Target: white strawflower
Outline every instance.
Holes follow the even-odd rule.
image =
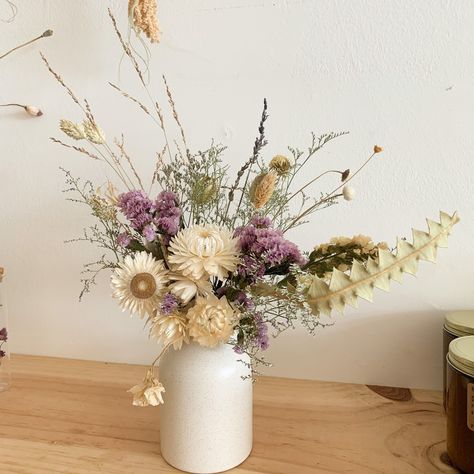
[[[134,256],[128,255],[114,272],[111,278],[111,284],[113,291],[113,297],[118,298],[120,306],[131,313],[138,313],[142,318],[147,314],[152,316],[153,312],[160,304],[160,297],[165,287],[169,281],[166,269],[162,260],[157,260],[150,254],[144,251],[135,253]]]
[[[164,403],[163,396],[165,389],[163,386],[153,374],[153,369],[150,368],[147,373],[142,383],[136,385],[127,391],[133,394],[133,405],[142,407],[149,406],[156,406]]]
[[[352,200],[355,196],[356,192],[354,188],[348,185],[347,185],[343,187],[342,192],[344,199],[348,201]]]
[[[183,315],[176,311],[169,315],[164,315],[160,314],[152,320],[150,331],[150,336],[155,338],[165,346],[172,345],[175,350],[180,350],[183,343],[189,343],[189,338],[187,330],[187,320]]]
[[[230,338],[238,318],[232,307],[229,304],[225,296],[219,299],[213,294],[203,297],[197,297],[195,305],[187,312],[189,335],[197,342],[201,345],[207,347],[214,347],[221,343],[226,343]]]
[[[233,238],[229,230],[221,228],[216,225],[211,224],[209,225],[197,225],[181,230],[171,241],[169,247],[169,255],[168,259],[171,265],[172,270],[190,278],[195,281],[201,280],[203,277],[214,276],[222,280],[226,278],[230,272],[235,270],[239,261],[237,239]]]
[[[184,276],[175,274],[170,274],[170,279],[175,281],[169,285],[169,291],[181,300],[182,304],[185,305],[189,303],[196,295],[206,295],[212,292],[212,288],[210,283],[205,277],[196,281]]]

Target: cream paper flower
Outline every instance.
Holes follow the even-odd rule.
[[[169,315],[165,315],[159,314],[152,319],[150,331],[150,336],[155,338],[165,346],[172,345],[175,350],[180,350],[183,343],[189,343],[189,337],[187,329],[187,319],[177,311]]]
[[[114,272],[111,278],[111,284],[113,291],[113,297],[117,298],[121,307],[131,313],[138,313],[142,318],[147,314],[151,316],[160,303],[160,297],[165,287],[169,280],[163,261],[157,260],[150,254],[144,251],[135,253],[133,258],[129,254]]]
[[[175,280],[169,287],[169,291],[181,300],[182,304],[185,305],[189,303],[196,295],[200,295],[204,296],[213,292],[209,280],[205,277],[196,281],[184,276],[175,274],[170,274],[170,280]]]
[[[195,305],[187,312],[189,335],[201,345],[207,347],[214,347],[221,343],[227,342],[232,334],[233,330],[238,318],[232,307],[229,304],[225,296],[219,299],[215,295],[211,294],[205,297],[197,297]]]
[[[219,227],[213,224],[207,225],[197,225],[181,230],[171,241],[169,247],[169,255],[168,259],[171,265],[171,269],[195,281],[198,281],[207,276],[214,276],[222,280],[228,276],[229,272],[233,272],[236,268],[239,258],[238,256],[239,252],[237,244],[237,239],[234,239],[230,231]]]
[[[163,396],[165,389],[163,386],[153,374],[153,370],[151,367],[147,372],[147,373],[142,383],[136,385],[127,391],[133,394],[133,405],[141,407],[152,406],[157,406],[164,403]]]

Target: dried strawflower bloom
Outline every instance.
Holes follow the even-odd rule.
[[[152,43],[160,41],[161,33],[158,23],[157,14],[157,0],[129,0],[128,13],[129,11],[129,21],[138,35],[141,31],[149,38]]]
[[[269,168],[274,171],[280,176],[284,176],[288,173],[291,168],[292,165],[290,161],[286,156],[282,155],[277,155],[272,158],[272,159],[269,164]]]
[[[25,111],[29,114],[33,116],[42,116],[43,114],[43,112],[38,108],[34,106],[28,105],[25,106]]]
[[[206,295],[212,293],[212,288],[207,276],[199,280],[195,280],[181,275],[174,274],[170,274],[170,279],[174,281],[170,286],[170,290],[172,294],[179,298],[183,305],[187,304],[197,295]]]
[[[151,321],[150,336],[155,338],[165,346],[172,345],[175,350],[180,350],[183,343],[189,343],[189,339],[187,331],[187,320],[183,315],[176,311],[168,315],[159,314]]]
[[[219,299],[215,295],[211,294],[206,297],[198,297],[194,306],[187,312],[189,333],[192,338],[201,345],[207,347],[214,347],[221,343],[226,343],[230,338],[237,320],[236,314],[227,301],[225,296]]]
[[[95,144],[105,144],[105,138],[103,133],[99,126],[88,119],[83,121],[83,128],[86,139]]]
[[[66,135],[75,140],[80,140],[85,138],[84,130],[82,126],[71,121],[65,119],[61,119],[59,127]]]
[[[373,150],[374,154],[375,154],[379,153],[383,151],[383,148],[377,145],[375,145]]]
[[[147,373],[142,383],[134,386],[127,392],[133,393],[133,405],[141,407],[150,406],[157,406],[164,403],[162,394],[165,392],[165,389],[158,379],[154,376],[152,367],[147,372]]]
[[[223,280],[236,269],[239,258],[237,239],[233,238],[230,231],[212,224],[206,225],[195,225],[182,230],[170,241],[168,261],[173,272],[184,275],[195,281],[199,281],[206,276],[213,276]]]
[[[274,172],[259,174],[254,180],[251,186],[249,191],[250,199],[254,206],[258,209],[262,208],[270,199],[273,194],[275,187],[277,176]]]
[[[356,192],[354,188],[352,186],[346,185],[345,187],[344,185],[342,192],[344,199],[348,201],[352,200],[355,196]]]

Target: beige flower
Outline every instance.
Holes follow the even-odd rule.
[[[149,38],[152,43],[160,41],[161,33],[158,23],[157,16],[157,0],[129,0],[129,4],[128,8],[129,14],[129,20],[133,27],[138,34],[141,30]]]
[[[262,208],[270,199],[274,192],[277,178],[277,174],[274,172],[259,174],[254,180],[250,188],[249,193],[250,199],[254,206],[258,209]]]
[[[209,280],[205,277],[196,281],[184,276],[175,274],[170,274],[170,279],[174,281],[169,287],[170,292],[180,299],[183,305],[187,304],[198,294],[202,296],[212,293],[212,288]]]
[[[152,317],[155,309],[159,306],[161,294],[169,281],[166,269],[162,260],[157,260],[149,253],[142,251],[134,254],[134,256],[128,255],[114,272],[111,278],[111,284],[113,291],[113,297],[118,298],[120,306],[131,313],[138,313],[142,318],[147,314]]]
[[[25,111],[29,114],[33,116],[42,116],[43,114],[43,112],[38,108],[34,106],[28,105],[25,106]]]
[[[105,144],[105,137],[102,131],[97,124],[87,119],[83,121],[83,128],[85,136],[89,141],[95,144]]]
[[[133,405],[141,407],[152,406],[157,406],[164,403],[163,396],[165,389],[163,386],[153,374],[153,370],[151,367],[147,372],[147,373],[142,383],[134,386],[127,391],[133,394]]]
[[[170,241],[168,260],[174,273],[182,274],[196,282],[209,276],[214,276],[222,280],[235,270],[239,261],[237,239],[233,238],[230,231],[212,224],[207,225],[196,225],[182,230]]]
[[[59,127],[66,135],[75,140],[80,140],[85,138],[85,134],[82,125],[76,124],[69,120],[61,119]]]
[[[215,295],[211,294],[206,297],[198,297],[194,306],[190,308],[187,314],[188,320],[188,327],[190,336],[201,345],[207,347],[214,347],[221,343],[227,343],[233,332],[234,327],[238,320],[237,316],[233,309],[229,304],[225,296],[219,299]]]
[[[280,176],[284,176],[287,175],[292,166],[291,162],[286,156],[282,155],[277,155],[272,158],[272,159],[269,164],[269,168],[274,171]]]
[[[343,188],[342,193],[345,200],[349,201],[354,199],[356,192],[354,188],[349,185],[345,185]]]
[[[185,317],[178,312],[176,312],[169,315],[163,315],[159,314],[152,319],[150,331],[150,336],[155,338],[165,346],[172,344],[175,350],[180,350],[183,343],[189,343],[189,338],[187,330],[187,321]]]

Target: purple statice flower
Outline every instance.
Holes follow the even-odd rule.
[[[6,328],[2,328],[0,331],[0,341],[4,342],[8,340],[8,333]]]
[[[240,355],[244,353],[244,351],[242,347],[238,345],[235,345],[233,348],[233,349],[235,353]]]
[[[247,276],[254,279],[262,275],[262,270],[259,266],[263,266],[264,270],[283,264],[297,264],[302,265],[305,261],[298,248],[295,244],[285,239],[281,230],[272,228],[270,220],[267,218],[255,217],[248,226],[237,228],[234,235],[239,239],[239,244],[243,257],[237,271],[243,276]]]
[[[152,222],[153,216],[153,203],[143,191],[139,190],[134,190],[121,194],[118,199],[118,206],[130,222],[132,227],[137,231],[142,232],[143,228]]]
[[[260,349],[264,350],[268,349],[269,345],[268,328],[267,324],[263,320],[261,313],[256,313],[254,318],[256,327],[256,342]]]
[[[143,228],[142,233],[142,234],[148,242],[152,242],[156,239],[156,235],[155,230],[152,224],[148,224]]]
[[[121,233],[117,235],[117,244],[122,247],[126,248],[131,242],[131,237],[128,233],[124,232]]]
[[[6,352],[2,350],[0,350],[0,359],[6,356]]]
[[[177,308],[179,306],[179,302],[176,296],[170,293],[166,293],[163,297],[160,306],[160,312],[165,315],[169,315],[173,313]]]
[[[154,221],[158,228],[158,230],[166,236],[173,236],[177,234],[179,230],[182,212],[178,205],[178,199],[175,193],[168,191],[161,191],[158,195],[155,205],[156,214]]]

